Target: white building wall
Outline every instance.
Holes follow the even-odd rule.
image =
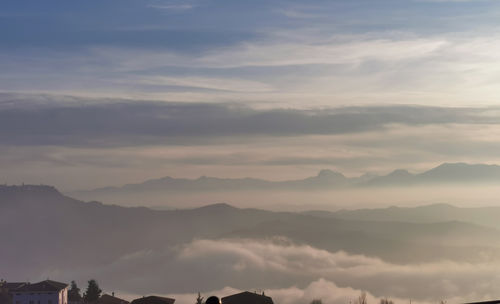
[[[13,298],[12,304],[67,304],[67,288],[66,288],[58,292],[15,292],[12,294]]]

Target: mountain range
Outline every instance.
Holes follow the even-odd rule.
[[[386,208],[363,209],[351,210],[341,210],[334,212],[319,210],[321,211],[310,211],[302,212],[302,214],[325,218],[329,218],[349,220],[372,221],[397,221],[411,223],[419,223],[423,224],[427,223],[448,222],[453,221],[470,223],[500,229],[500,223],[498,220],[500,217],[500,207],[487,207],[461,208],[448,204],[434,204],[425,206],[409,207],[403,207],[393,206]]]
[[[252,191],[307,191],[385,187],[397,187],[441,185],[452,184],[494,184],[500,182],[500,166],[496,165],[456,163],[445,163],[422,173],[413,174],[401,168],[383,176],[367,174],[357,177],[349,178],[339,172],[325,169],[321,171],[315,176],[297,180],[274,181],[252,178],[222,178],[202,176],[196,179],[187,179],[168,177],[148,180],[142,183],[130,184],[118,187],[109,187],[87,190],[68,192],[68,195],[84,200],[97,200],[118,203],[131,197],[138,200],[148,195],[159,197],[163,196],[198,193]]]
[[[374,257],[395,263],[418,263],[442,260],[463,261],[475,261],[486,257],[500,261],[500,233],[494,219],[500,215],[500,207],[463,209],[445,205],[433,205],[414,208],[395,208],[331,212],[313,211],[301,213],[268,211],[256,209],[239,209],[226,204],[218,204],[192,209],[160,211],[141,207],[124,207],[93,202],[84,202],[63,195],[53,187],[25,185],[21,186],[0,186],[0,237],[3,245],[0,251],[0,261],[10,261],[2,266],[2,275],[14,279],[39,278],[57,274],[70,280],[72,275],[98,275],[117,284],[127,284],[126,279],[131,275],[146,275],[159,271],[155,265],[134,264],[135,257],[145,255],[153,259],[158,252],[166,249],[176,252],[185,244],[201,239],[213,240],[226,239],[248,239],[267,240],[275,238],[284,238],[296,244],[302,244],[333,252],[340,251]],[[172,280],[173,291],[182,291],[187,282]],[[124,269],[117,270],[113,268],[116,263],[123,263]]]

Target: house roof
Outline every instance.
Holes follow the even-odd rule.
[[[11,292],[24,285],[26,283],[18,282],[8,282],[1,280],[0,281],[0,304],[10,304],[12,303],[11,298]]]
[[[49,280],[44,281],[32,284],[28,283],[24,285],[23,285],[16,289],[16,292],[44,292],[55,291],[59,291],[69,286],[67,284]]]
[[[5,282],[5,281],[2,283],[0,283],[0,286],[6,287],[9,291],[14,290],[26,284],[27,283],[21,282]]]
[[[477,302],[465,303],[468,304],[500,304],[500,300],[493,300],[491,301]]]
[[[272,298],[264,295],[259,294],[246,291],[244,292],[228,296],[221,299],[222,304],[273,304],[273,302]]]
[[[136,299],[131,302],[131,304],[173,304],[175,301],[175,299],[165,297],[153,296],[146,296],[148,297],[144,297]]]
[[[97,303],[102,304],[129,304],[129,302],[125,300],[111,295],[105,294],[101,296],[97,302]]]

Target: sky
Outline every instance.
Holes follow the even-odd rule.
[[[445,162],[499,163],[500,109],[500,59],[500,2],[493,0],[413,0],[297,1],[147,0],[29,1],[3,0],[0,5],[0,152],[1,183],[49,183],[63,190],[84,189],[135,182],[165,176],[194,178],[203,175],[226,177],[258,177],[273,180],[304,178],[326,168],[357,176],[367,172],[384,174],[400,167],[419,173]]]

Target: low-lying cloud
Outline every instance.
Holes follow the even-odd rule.
[[[344,288],[338,287],[335,283],[320,278],[319,280],[312,282],[304,288],[300,288],[296,286],[292,286],[287,288],[273,289],[268,289],[262,290],[264,294],[273,298],[274,303],[287,304],[299,304],[310,303],[311,301],[320,299],[324,304],[338,304],[355,303],[360,295],[363,291],[350,288]],[[216,295],[222,297],[240,292],[245,290],[236,289],[229,287],[223,289],[202,293],[205,298],[212,295]],[[176,299],[176,303],[183,304],[191,304],[198,294],[171,294],[170,296]],[[377,303],[379,299],[368,293],[367,298],[368,303]],[[254,292],[260,292],[260,290],[251,290]],[[397,299],[391,299],[399,302]]]
[[[233,290],[264,290],[281,303],[302,303],[306,300],[321,298],[327,303],[347,303],[362,290],[368,291],[372,299],[385,297],[426,302],[436,302],[443,299],[458,301],[470,301],[498,297],[498,287],[500,280],[498,274],[500,262],[487,262],[474,264],[445,261],[430,263],[407,265],[392,264],[374,257],[321,250],[307,245],[294,244],[287,240],[278,238],[269,240],[239,239],[197,240],[179,247],[173,248],[143,251],[127,255],[105,268],[90,274],[100,278],[113,288],[137,294],[153,293],[174,294],[190,294],[197,291],[207,292],[229,287]]]
[[[363,291],[350,288],[344,288],[338,287],[335,283],[322,279],[310,283],[306,287],[302,288],[295,286],[291,286],[286,288],[258,290],[250,290],[238,289],[230,287],[225,287],[221,289],[202,292],[199,294],[205,299],[210,296],[215,295],[221,298],[227,296],[244,291],[248,291],[258,293],[262,293],[273,298],[274,303],[287,304],[300,304],[309,303],[314,300],[321,300],[326,304],[336,304],[357,303],[357,300]],[[198,297],[198,293],[175,293],[163,295],[169,297],[176,299],[176,303],[181,304],[191,304]],[[131,300],[141,296],[140,294],[131,294],[127,292],[120,292],[118,296]],[[366,298],[369,304],[377,303],[379,299],[369,293],[366,293]],[[397,303],[406,302],[406,299],[402,300],[390,298]],[[413,303],[424,303],[417,301],[413,301]]]

